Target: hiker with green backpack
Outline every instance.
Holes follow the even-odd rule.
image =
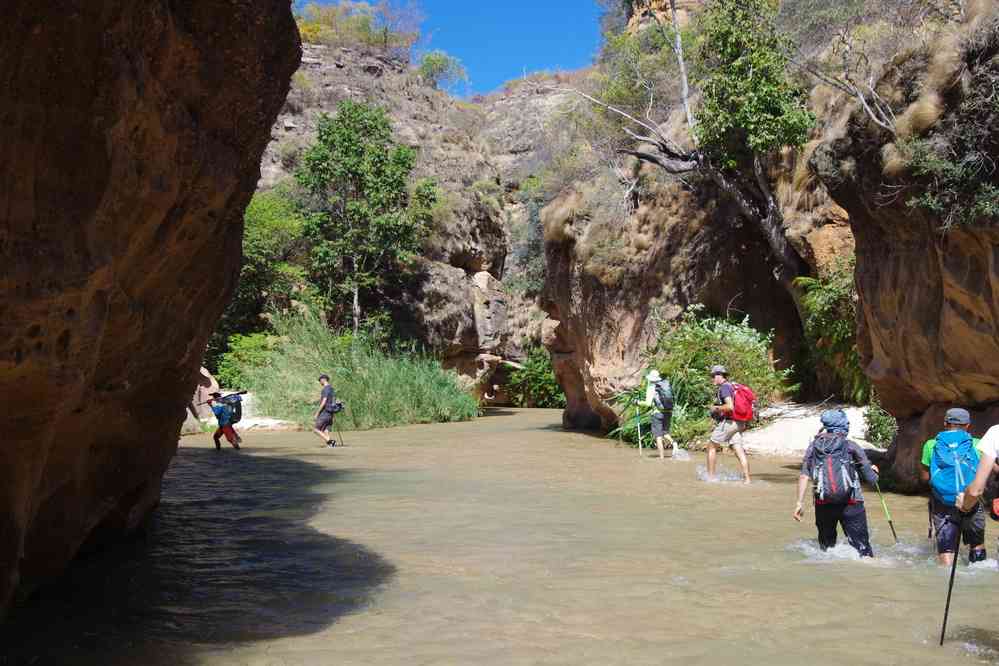
[[[659,372],[653,369],[645,376],[648,383],[645,400],[641,404],[647,407],[652,407],[651,421],[652,433],[659,451],[660,460],[665,460],[665,444],[667,440],[672,448],[674,458],[677,457],[678,446],[669,433],[674,403],[672,389],[669,381],[661,376]]]
[[[981,442],[970,435],[970,412],[961,408],[951,408],[945,413],[944,430],[924,444],[921,461],[921,479],[930,485],[932,491],[930,499],[930,519],[936,538],[938,560],[941,565],[951,566],[956,555],[959,531],[962,542],[969,546],[969,564],[985,560],[987,556],[985,545],[985,510],[977,501],[968,513],[955,506],[959,495],[973,482],[979,463],[982,459]]]
[[[802,521],[804,496],[810,482],[813,487],[815,520],[820,548],[824,551],[835,546],[837,541],[837,525],[841,526],[849,542],[859,553],[861,557],[873,557],[860,479],[874,486],[878,480],[878,468],[870,463],[863,448],[849,439],[849,420],[844,411],[836,409],[823,412],[821,418],[823,428],[810,444],[803,458],[797,491],[797,503],[792,517],[798,522]]]
[[[712,367],[711,373],[713,382],[717,388],[715,405],[710,408],[711,416],[716,422],[708,443],[707,458],[707,474],[709,482],[716,480],[716,471],[718,450],[721,446],[728,445],[732,448],[739,461],[744,478],[744,483],[749,484],[751,480],[748,459],[741,442],[741,434],[747,429],[754,417],[754,405],[756,397],[751,388],[729,381],[727,368],[717,365]],[[733,441],[736,435],[740,436],[738,444]]]

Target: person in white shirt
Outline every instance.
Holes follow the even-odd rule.
[[[955,504],[963,512],[967,513],[972,511],[981,499],[990,475],[995,471],[999,471],[996,462],[999,455],[999,424],[990,428],[978,443],[978,451],[980,455],[979,463],[974,480],[968,485],[964,492],[958,495]]]
[[[672,448],[674,458],[677,457],[678,446],[669,433],[673,406],[671,389],[668,380],[663,379],[657,370],[652,370],[645,376],[648,383],[645,399],[641,404],[648,407],[653,407],[651,419],[652,432],[656,442],[661,460],[665,459],[665,444],[667,440]],[[659,388],[657,393],[657,384]]]

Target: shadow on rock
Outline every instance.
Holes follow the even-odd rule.
[[[162,502],[143,537],[79,558],[60,581],[46,588],[14,610],[10,622],[0,630],[1,664],[193,663],[197,649],[320,632],[342,616],[366,606],[376,589],[392,577],[396,570],[390,563],[361,545],[318,532],[307,524],[323,505],[336,482],[351,474],[293,459],[181,448],[164,480]]]

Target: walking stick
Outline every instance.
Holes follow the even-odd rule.
[[[941,632],[939,645],[943,647],[948,618],[953,586],[955,578],[956,567],[959,557],[961,541],[961,535],[963,531],[964,522],[965,518],[962,512],[961,521],[957,535],[957,541],[954,554],[950,576],[946,603]]]
[[[643,457],[642,439],[641,432],[641,426],[638,406],[636,403],[635,408],[635,415],[637,430],[638,441],[639,447],[640,457]]]
[[[892,533],[896,543],[897,544],[899,540],[889,511],[886,502],[879,486],[879,482],[875,480],[875,487],[879,495],[881,503],[889,524]]]

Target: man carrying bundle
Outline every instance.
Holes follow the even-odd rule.
[[[223,397],[221,393],[213,392],[207,401],[218,422],[218,429],[212,434],[216,450],[221,450],[220,438],[224,435],[234,449],[239,450],[242,441],[233,424],[239,420],[235,415],[234,407],[230,403],[232,399],[239,400],[239,395]]]
[[[849,428],[848,417],[841,409],[823,411],[821,418],[823,428],[809,446],[804,456],[798,483],[797,503],[792,517],[798,522],[802,521],[804,496],[810,480],[813,485],[815,520],[820,548],[826,550],[835,546],[837,541],[837,524],[841,526],[851,545],[864,557],[873,557],[860,478],[872,485],[878,481],[877,468],[870,463],[863,448],[848,438]]]

